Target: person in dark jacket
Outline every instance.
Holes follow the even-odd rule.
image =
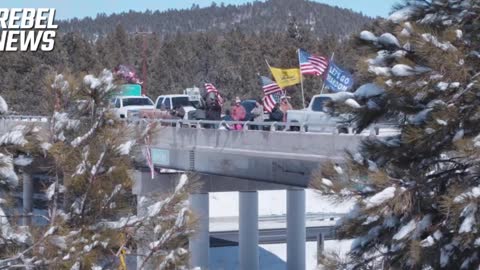
[[[278,103],[277,102],[270,113],[269,118],[266,120],[264,121],[273,122],[282,122],[283,120],[284,115],[280,107],[280,104]],[[264,126],[263,130],[268,131],[270,130],[271,126]]]
[[[233,119],[231,115],[231,111],[227,109],[225,112],[225,116],[222,119],[222,120],[227,122],[228,121],[233,121]],[[233,126],[227,123],[223,123],[223,127],[228,130],[232,130],[233,128]]]
[[[222,108],[219,102],[215,93],[212,92],[207,94],[206,101],[207,106],[205,111],[206,119],[212,121],[217,121],[221,120],[221,114]],[[215,125],[211,124],[205,124],[204,127],[207,128],[216,128]]]
[[[217,103],[215,103],[208,107],[206,111],[206,119],[208,120],[217,121],[221,120],[221,106]]]
[[[283,122],[284,114],[280,107],[280,104],[278,103],[276,103],[270,114],[269,121],[274,122]]]

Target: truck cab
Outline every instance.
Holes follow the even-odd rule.
[[[188,95],[178,94],[174,94],[170,95],[162,95],[156,98],[154,107],[150,109],[145,109],[140,111],[140,118],[148,118],[152,119],[161,118],[168,118],[169,112],[180,107],[184,108],[185,114],[184,119],[186,119],[189,111],[195,110],[193,101],[191,101]]]
[[[329,132],[348,133],[348,127],[344,122],[348,119],[346,118],[335,114],[335,109],[332,102],[334,94],[320,94],[313,97],[308,107],[301,110],[291,110],[287,111],[287,122],[301,124],[305,124],[306,130],[312,132]],[[300,126],[292,126],[291,130],[299,130]]]
[[[143,109],[153,109],[154,105],[153,101],[148,97],[144,96],[118,96],[114,98],[112,103],[113,109],[114,114],[119,118],[133,118],[139,116],[139,111]]]

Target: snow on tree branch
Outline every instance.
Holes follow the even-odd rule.
[[[188,253],[183,249],[193,229],[187,202],[188,193],[195,185],[184,177],[173,194],[156,197],[145,205],[145,210],[152,205],[158,210],[146,215],[138,215],[131,189],[132,185],[133,155],[145,136],[157,132],[154,125],[145,130],[137,130],[131,125],[115,119],[108,119],[106,97],[115,88],[112,72],[105,70],[97,76],[92,74],[79,78],[74,74],[56,74],[50,77],[48,85],[55,96],[55,102],[50,104],[52,115],[49,129],[44,129],[42,125],[20,125],[0,136],[0,185],[2,196],[0,202],[0,268],[19,267],[49,269],[112,269],[117,267],[114,262],[120,248],[136,253],[137,241],[145,241],[145,248],[154,243],[141,257],[147,265],[152,261],[166,268],[187,266]],[[10,188],[18,184],[17,169],[25,173],[38,170],[49,180],[47,188],[34,192],[43,192],[48,201],[48,216],[44,217],[50,226],[20,226],[15,222],[21,217],[2,206],[9,201],[3,194],[9,195]],[[89,111],[79,108],[78,98],[84,104],[90,104]],[[136,233],[143,230],[153,234],[141,236]],[[154,205],[161,201],[163,205]]]
[[[5,114],[9,113],[8,112],[8,106],[6,102],[3,98],[4,97],[0,96],[0,115]]]
[[[478,35],[480,30],[478,1],[460,0],[441,0],[427,1],[413,0],[406,1],[385,21],[360,33],[358,42],[369,49],[363,48],[367,58],[359,58],[359,69],[356,75],[364,80],[361,87],[355,92],[360,108],[354,111],[356,124],[361,129],[383,119],[394,122],[400,131],[398,135],[369,138],[363,141],[357,153],[348,153],[346,164],[341,165],[342,170],[335,170],[336,164],[324,164],[312,181],[314,186],[323,193],[342,198],[351,194],[358,200],[357,206],[341,223],[337,231],[340,238],[355,239],[346,269],[469,269],[476,269],[480,264],[478,249],[480,234],[478,205],[480,196],[479,187],[480,150],[479,146],[480,122],[480,99],[476,96],[480,89],[479,77],[480,63],[474,53],[480,46]]]
[[[13,158],[12,157],[5,154],[0,153],[0,181],[8,184],[11,186],[17,186],[18,184],[18,179],[17,175],[14,170],[13,162]]]

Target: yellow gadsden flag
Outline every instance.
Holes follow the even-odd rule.
[[[300,73],[300,68],[283,69],[272,67],[270,67],[271,72],[276,82],[279,86],[280,88],[284,88],[290,86],[298,84],[301,82]]]

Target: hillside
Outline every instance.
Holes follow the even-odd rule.
[[[311,52],[328,56],[335,52],[337,62],[353,72],[358,52],[353,50],[347,37],[360,32],[371,19],[349,11],[303,0],[271,0],[266,2],[256,2],[239,6],[213,6],[201,9],[196,6],[189,10],[139,13],[133,12],[107,16],[101,15],[94,19],[73,20],[60,23],[62,34],[57,37],[54,52],[16,52],[0,54],[0,72],[5,75],[0,77],[1,93],[14,112],[28,114],[46,114],[43,101],[51,98],[44,84],[45,77],[60,72],[68,71],[74,73],[97,73],[105,68],[113,69],[119,65],[131,65],[138,71],[142,71],[143,55],[143,45],[146,44],[147,71],[145,88],[151,97],[169,93],[181,93],[186,87],[202,86],[205,81],[213,82],[229,101],[238,96],[245,98],[260,98],[262,93],[257,74],[268,75],[269,71],[265,63],[266,58],[273,66],[292,67],[298,65],[297,48],[303,48]],[[319,92],[321,80],[317,78],[306,78],[304,82],[306,96],[311,96]],[[299,86],[287,88],[295,106],[301,104]],[[157,32],[143,36],[132,34],[140,28]]]
[[[270,0],[265,2],[255,2],[237,6],[232,5],[214,4],[206,8],[199,8],[197,4],[186,10],[178,10],[137,12],[133,11],[112,15],[100,14],[95,18],[75,19],[59,22],[60,28],[63,32],[79,32],[90,38],[104,35],[113,31],[118,24],[122,24],[128,33],[140,31],[153,32],[163,37],[170,34],[179,32],[183,33],[200,32],[226,32],[237,29],[247,32],[279,32],[286,31],[288,27],[288,21],[294,18],[300,23],[306,26],[319,38],[332,34],[343,36],[358,30],[372,19],[349,10],[305,0]]]

